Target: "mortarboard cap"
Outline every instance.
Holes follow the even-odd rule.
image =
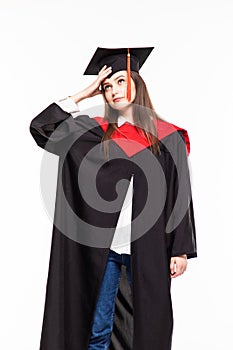
[[[127,70],[127,58],[128,48],[116,48],[112,49],[106,48],[102,48],[98,47],[95,52],[93,56],[84,73],[84,75],[97,75],[101,69],[105,64],[112,67],[112,74],[118,71],[123,70]],[[131,65],[131,70],[138,72],[150,54],[154,47],[141,47],[137,48],[129,48],[130,55],[131,57],[130,61]]]
[[[130,81],[130,70],[138,72],[150,54],[154,47],[149,47],[127,48],[102,48],[98,47],[95,52],[83,75],[97,75],[104,65],[110,66],[112,67],[112,71],[109,77],[118,71],[123,70],[127,70],[128,81]],[[130,84],[128,84],[127,89],[127,97],[130,101],[131,95]]]

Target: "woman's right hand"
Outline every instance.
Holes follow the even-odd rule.
[[[89,86],[80,92],[72,96],[68,96],[70,97],[77,103],[86,98],[94,97],[95,96],[102,93],[100,89],[101,84],[107,77],[112,71],[112,68],[105,65],[100,71],[96,80]]]

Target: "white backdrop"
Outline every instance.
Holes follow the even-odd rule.
[[[167,120],[188,130],[191,143],[191,175],[198,244],[198,259],[189,260],[187,273],[171,282],[175,323],[174,327],[173,350],[196,349],[224,350],[232,348],[232,297],[233,293],[232,272],[232,193],[230,165],[232,161],[230,150],[232,119],[232,109],[233,47],[232,43],[233,23],[233,6],[231,0],[159,1],[95,1],[51,0],[21,1],[1,0],[0,30],[1,42],[0,70],[1,92],[1,200],[2,204],[1,231],[1,251],[0,326],[1,330],[0,349],[38,350],[42,322],[51,240],[52,224],[42,201],[40,189],[40,169],[43,152],[35,143],[29,132],[29,125],[32,119],[54,100],[73,94],[86,87],[94,78],[82,75],[97,46],[112,47],[156,46],[140,73],[146,82],[156,111]],[[90,100],[79,103],[82,109],[102,102],[98,96]]]

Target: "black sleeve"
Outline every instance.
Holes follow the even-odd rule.
[[[78,128],[73,117],[70,113],[66,112],[59,106],[55,103],[52,103],[32,120],[30,124],[30,132],[35,140],[38,146],[54,154],[59,155],[64,151],[64,143],[67,138]]]
[[[167,232],[172,234],[173,238],[173,241],[171,249],[171,256],[178,256],[186,254],[188,258],[192,258],[197,257],[196,240],[196,232],[194,214],[192,195],[188,162],[187,140],[185,140],[183,133],[179,132],[178,140],[176,143],[176,155],[174,157],[177,173],[176,181],[177,193],[175,204],[167,225]],[[185,132],[186,139],[188,137],[187,130]]]

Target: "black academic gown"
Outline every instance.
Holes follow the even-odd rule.
[[[188,258],[196,257],[196,239],[194,217],[187,159],[189,144],[187,131],[166,122],[158,124],[160,152],[155,156],[150,152],[149,148],[130,141],[127,133],[117,140],[112,139],[109,143],[109,160],[106,161],[101,143],[101,139],[106,129],[106,122],[102,117],[91,118],[85,114],[74,118],[53,102],[31,121],[30,132],[39,146],[59,156],[59,161],[54,219],[51,249],[40,350],[87,350],[91,332],[93,316],[105,269],[112,240],[131,175],[134,173],[131,234],[131,271],[133,287],[131,291],[124,273],[124,268],[116,303],[116,311],[110,349],[119,350],[171,350],[173,319],[170,287],[171,283],[169,266],[171,256],[186,254]]]

